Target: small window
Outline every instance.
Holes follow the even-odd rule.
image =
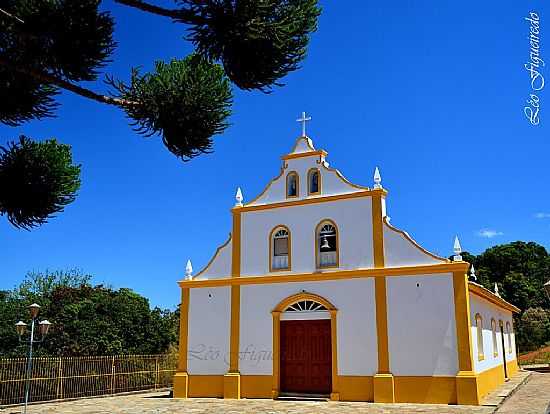
[[[290,268],[290,231],[285,227],[280,227],[273,229],[271,236],[270,267],[270,271],[289,270]]]
[[[510,322],[506,322],[506,331],[508,339],[508,352],[511,353],[512,353],[512,339],[511,335],[512,335]]]
[[[321,190],[321,181],[320,183],[321,178],[319,169],[315,168],[312,168],[308,173],[308,194],[311,195],[320,194]]]
[[[493,318],[491,321],[492,336],[493,346],[493,353],[494,357],[497,357],[498,355],[498,351],[497,332],[497,325],[495,320]]]
[[[299,191],[299,183],[298,174],[295,172],[290,172],[287,176],[286,184],[286,188],[287,198],[298,197]]]
[[[290,305],[284,312],[318,312],[327,311],[326,307],[319,303],[315,302],[311,300],[303,300]]]
[[[338,267],[338,235],[336,226],[331,222],[323,222],[318,226],[318,230],[316,235],[317,245],[316,249],[317,255],[317,268],[323,268]]]
[[[478,360],[480,361],[484,360],[483,334],[482,329],[483,331],[483,327],[482,318],[480,314],[476,314],[475,317],[477,332],[477,340],[478,356]]]

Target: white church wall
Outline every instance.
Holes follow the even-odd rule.
[[[224,374],[228,371],[229,353],[230,323],[230,287],[218,287],[214,288],[196,288],[190,290],[190,295],[188,337],[188,370],[189,374],[206,375],[217,375]]]
[[[316,271],[315,254],[315,231],[317,226],[322,220],[327,219],[334,221],[338,228],[339,246],[339,269],[373,268],[371,197],[366,197],[332,201],[316,204],[309,204],[290,207],[246,212],[242,214],[241,223],[241,274],[255,276],[269,273],[269,237],[272,229],[278,225],[284,225],[288,227],[291,233],[291,257],[292,267],[289,272],[277,272],[273,274],[290,273],[310,273]]]
[[[378,361],[377,352],[374,282],[373,278],[332,281],[262,285],[245,285],[241,287],[241,300],[240,349],[241,353],[240,372],[244,375],[272,375],[272,346],[273,338],[272,330],[273,324],[271,312],[280,301],[294,294],[305,291],[319,295],[330,301],[338,309],[337,318],[337,332],[338,374],[343,375],[372,376],[376,373]]]
[[[386,223],[383,226],[385,259],[385,265],[388,267],[411,266],[420,265],[428,265],[444,263],[445,259],[438,259],[425,252],[418,246],[417,246],[403,234],[390,226]]]
[[[293,171],[297,173],[299,177],[299,189],[298,197],[289,199],[292,200],[310,198],[363,191],[365,189],[355,187],[348,182],[333,169],[318,163],[319,159],[319,155],[305,157],[286,160],[287,167],[280,176],[273,181],[264,193],[258,199],[253,201],[249,205],[265,204],[288,201],[286,197],[286,180],[287,174]],[[311,168],[315,168],[319,169],[321,176],[321,194],[308,196],[308,173]]]
[[[474,371],[478,373],[482,372],[503,364],[502,342],[500,330],[499,321],[502,320],[504,325],[504,336],[506,361],[511,361],[516,359],[515,333],[513,327],[513,322],[512,313],[503,309],[492,303],[474,294],[469,294],[470,305],[471,337],[474,365]],[[477,331],[475,315],[479,313],[482,317],[483,351],[484,358],[480,362],[477,335]],[[497,336],[498,355],[495,356],[493,350],[493,340],[491,322],[492,317],[495,319],[497,326]],[[508,340],[508,336],[506,332],[506,323],[509,322],[511,327],[512,345],[512,353],[509,353]]]
[[[200,280],[205,279],[215,279],[227,277],[231,276],[232,250],[232,242],[230,238],[225,243],[216,250],[211,260],[207,265],[200,273],[196,275],[194,279]]]
[[[453,279],[451,274],[419,275],[392,277],[386,277],[387,285],[388,332],[389,343],[390,369],[394,376],[454,376],[458,371],[458,361],[454,301]]]

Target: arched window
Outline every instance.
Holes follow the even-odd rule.
[[[286,180],[286,192],[287,198],[298,197],[299,193],[299,178],[298,174],[294,171],[288,173]]]
[[[315,168],[313,168],[309,170],[308,175],[308,195],[313,195],[320,194],[321,192],[321,177],[319,169]]]
[[[338,233],[336,225],[331,221],[323,221],[317,226],[316,235],[316,264],[318,268],[324,268],[337,267],[339,266],[338,237]]]
[[[506,322],[506,331],[508,338],[508,352],[511,353],[512,353],[512,339],[511,334],[512,334],[511,330],[511,326],[510,322]]]
[[[475,315],[475,319],[477,331],[477,340],[478,356],[478,360],[481,361],[484,359],[483,338],[483,331],[482,333],[483,327],[482,318],[480,314],[479,313]]]
[[[284,226],[278,226],[270,233],[270,271],[275,271],[290,270],[291,266],[291,254],[290,231]]]
[[[492,340],[493,342],[493,353],[494,357],[497,357],[498,355],[498,351],[497,332],[497,325],[495,319],[491,319]]]

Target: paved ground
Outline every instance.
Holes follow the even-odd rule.
[[[495,407],[482,406],[478,407],[465,406],[399,404],[348,403],[344,402],[293,402],[265,400],[252,400],[226,401],[219,399],[201,399],[177,400],[166,398],[167,392],[131,395],[34,405],[29,407],[28,414],[171,414],[181,413],[190,414],[238,414],[242,413],[259,414],[403,414],[411,413],[442,414],[492,414]],[[533,373],[529,379],[499,408],[495,414],[548,414],[547,409],[550,402],[550,374]],[[0,411],[3,414],[19,413],[21,409],[10,408]]]

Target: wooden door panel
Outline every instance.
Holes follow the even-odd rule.
[[[331,372],[332,368],[331,333],[330,320],[294,320],[290,321],[281,321],[280,329],[281,381],[281,391],[286,392],[330,394],[331,390]]]

